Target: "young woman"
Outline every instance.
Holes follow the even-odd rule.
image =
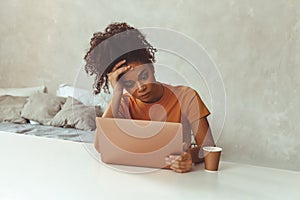
[[[215,144],[206,118],[210,113],[196,91],[187,86],[172,86],[156,81],[154,66],[156,49],[148,43],[143,34],[137,29],[130,26],[125,23],[113,23],[108,25],[104,32],[95,33],[91,39],[90,48],[84,58],[86,62],[85,69],[88,74],[95,75],[94,89],[96,94],[100,93],[102,88],[105,92],[109,92],[109,82],[113,89],[113,96],[108,108],[104,113],[102,117],[135,119],[146,120],[176,122],[182,123],[183,127],[183,139],[187,147],[186,152],[171,162],[171,157],[166,159],[166,163],[170,168],[176,172],[189,172],[192,168],[192,164],[201,162],[203,159],[203,154],[201,150],[203,146],[214,146]],[[196,145],[191,146],[191,130],[195,139]],[[95,140],[95,147],[99,152],[97,141],[97,137]],[[124,89],[128,92],[123,94]]]

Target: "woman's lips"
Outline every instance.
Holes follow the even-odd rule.
[[[150,92],[149,92],[147,93],[146,93],[142,95],[140,95],[140,98],[143,99],[148,98],[150,94]]]

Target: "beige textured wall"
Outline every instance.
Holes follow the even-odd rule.
[[[300,97],[300,0],[226,0],[220,1],[188,0],[182,1],[162,0],[142,1],[138,0],[116,1],[86,0],[13,0],[15,1],[0,1],[0,87],[16,87],[46,85],[51,93],[55,92],[58,84],[79,82],[75,79],[83,64],[82,58],[88,46],[89,39],[93,32],[101,30],[109,23],[115,21],[126,21],[136,27],[160,27],[169,28],[183,33],[202,44],[217,65],[223,78],[227,96],[227,108],[225,125],[221,137],[217,140],[218,144],[224,148],[223,158],[227,160],[288,169],[300,170],[300,127],[299,123]],[[179,70],[183,70],[183,63],[175,59],[170,61]],[[160,54],[160,60],[167,60],[171,57]],[[203,95],[205,101],[209,103],[208,96],[204,90]],[[80,83],[87,88],[91,85]]]

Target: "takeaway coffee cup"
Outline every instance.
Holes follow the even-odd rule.
[[[205,147],[203,147],[204,155],[204,161],[205,169],[209,171],[218,171],[219,162],[222,150],[223,149],[219,147],[207,146]]]

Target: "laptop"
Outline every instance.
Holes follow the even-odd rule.
[[[181,123],[167,122],[150,121],[126,119],[96,117],[96,134],[98,134],[100,154],[102,162],[110,164],[137,166],[156,168],[162,168],[166,167],[165,158],[166,157],[172,154],[178,155],[183,153],[183,145],[182,125]]]

